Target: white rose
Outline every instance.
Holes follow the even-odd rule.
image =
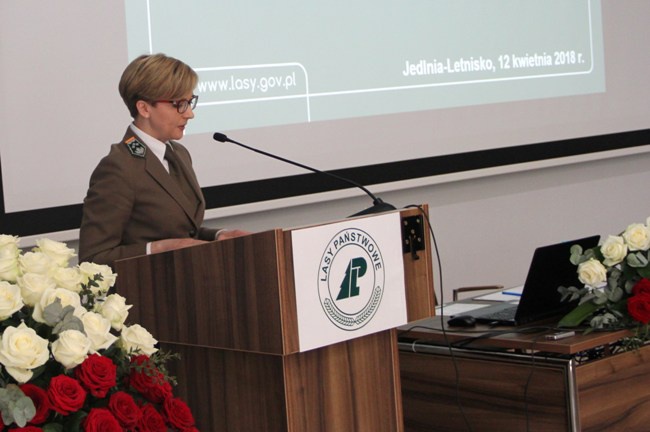
[[[6,235],[0,235],[0,279],[14,283],[20,274],[20,268],[19,270],[18,260],[20,253],[18,246],[19,241],[18,237]]]
[[[51,273],[51,276],[54,280],[59,288],[63,288],[79,293],[81,290],[82,276],[77,268],[62,267],[54,269]]]
[[[644,251],[650,248],[650,229],[648,226],[641,224],[631,224],[625,231],[622,235],[626,242],[630,251]]]
[[[0,279],[8,281],[12,283],[16,281],[20,274],[20,269],[19,264],[18,257],[11,257],[7,258],[0,258]]]
[[[88,262],[82,262],[79,266],[79,270],[83,278],[83,283],[87,284],[89,280],[93,279],[96,274],[102,274],[103,280],[98,282],[99,287],[91,287],[91,291],[96,295],[100,294],[105,294],[115,283],[117,275],[113,272],[110,266],[97,264]]]
[[[121,330],[128,315],[128,311],[133,305],[126,305],[126,299],[118,294],[111,294],[102,302],[95,303],[95,310],[111,322],[112,329]]]
[[[27,252],[19,257],[19,261],[20,267],[23,273],[28,273],[49,274],[53,269],[57,267],[55,262],[47,255],[41,252]]]
[[[62,307],[71,306],[74,308],[74,316],[81,318],[86,311],[84,307],[81,304],[81,300],[79,294],[63,288],[57,288],[53,289],[47,289],[42,295],[38,303],[36,303],[32,316],[34,320],[41,323],[45,323],[43,316],[43,312],[45,308],[56,301],[56,299],[60,299]]]
[[[590,259],[586,261],[579,264],[578,268],[578,272],[579,280],[586,285],[593,287],[597,287],[606,281],[607,274],[606,273],[606,269],[600,261],[594,259]]]
[[[45,290],[56,288],[56,284],[53,279],[46,275],[34,273],[27,273],[18,278],[17,283],[21,290],[21,294],[25,303],[29,306],[35,306],[39,301],[42,295]]]
[[[52,343],[52,353],[55,359],[67,369],[73,368],[82,363],[86,359],[91,346],[91,342],[89,338],[81,332],[77,330],[65,330],[59,334],[58,339]]]
[[[82,322],[84,326],[84,330],[91,343],[90,351],[94,353],[101,349],[106,349],[112,345],[117,340],[116,336],[110,333],[111,327],[111,322],[98,313],[92,312],[87,312],[82,318]]]
[[[627,246],[624,241],[623,237],[610,235],[602,245],[601,244],[600,250],[604,257],[604,265],[608,266],[612,266],[617,264],[621,262],[626,256],[628,251]]]
[[[34,330],[22,323],[17,327],[7,327],[4,331],[0,339],[0,361],[5,367],[9,374],[20,383],[24,383],[30,380],[33,374],[32,370],[45,364],[49,358],[48,341],[38,336]]]
[[[19,237],[10,235],[2,234],[0,234],[0,249],[13,249],[18,250],[18,246],[20,241]]]
[[[37,247],[33,248],[33,252],[41,252],[47,255],[60,267],[67,267],[71,258],[75,256],[74,249],[68,248],[66,244],[61,242],[55,241],[48,239],[41,239],[36,241]]]
[[[16,285],[11,284],[5,281],[0,281],[0,320],[4,320],[8,318],[23,307],[24,305],[20,291],[20,288]]]
[[[135,325],[129,326],[125,326],[121,333],[120,339],[118,343],[121,348],[127,353],[131,352],[145,354],[149,356],[159,350],[153,346],[158,342],[146,329],[136,323]]]

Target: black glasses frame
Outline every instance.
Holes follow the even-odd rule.
[[[169,103],[177,109],[178,113],[182,113],[186,112],[189,107],[194,110],[197,104],[199,95],[193,95],[191,99],[167,100],[156,100],[151,103]]]

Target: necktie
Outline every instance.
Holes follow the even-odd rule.
[[[168,163],[170,176],[174,179],[180,188],[187,197],[191,203],[195,203],[197,198],[195,193],[181,166],[182,164],[176,153],[169,144],[166,144],[165,156],[164,156]]]

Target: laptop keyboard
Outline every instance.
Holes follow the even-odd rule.
[[[480,320],[504,321],[510,321],[514,320],[517,309],[517,305],[510,307],[497,311],[480,316]]]

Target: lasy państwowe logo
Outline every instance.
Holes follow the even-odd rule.
[[[381,252],[373,238],[364,231],[356,228],[347,228],[334,235],[324,250],[320,263],[318,282],[318,288],[321,305],[329,320],[340,329],[353,331],[362,327],[368,323],[378,310],[383,295],[385,278],[384,263]]]

